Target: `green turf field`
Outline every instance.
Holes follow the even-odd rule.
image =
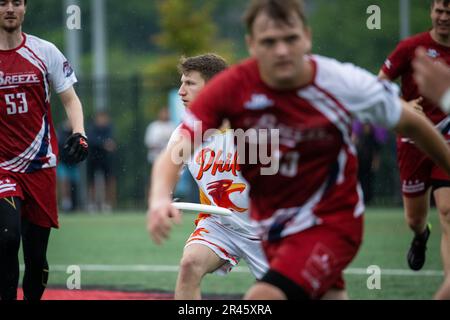
[[[123,290],[173,291],[177,274],[176,268],[181,255],[184,242],[192,230],[194,216],[186,216],[182,225],[176,227],[170,240],[163,246],[159,247],[153,244],[146,233],[144,212],[139,213],[116,213],[109,215],[96,215],[80,214],[62,215],[60,219],[61,229],[52,231],[48,255],[51,271],[49,283],[50,288],[65,286],[68,275],[65,271],[68,265],[80,265],[82,270],[81,279],[82,288],[113,288]],[[430,216],[433,227],[428,247],[428,258],[423,272],[413,273],[408,271],[405,258],[412,235],[404,224],[402,209],[369,209],[366,214],[365,223],[365,239],[362,248],[345,275],[350,298],[355,299],[430,299],[442,280],[441,260],[439,252],[440,232],[437,214],[434,210]],[[208,275],[204,280],[202,288],[203,292],[211,294],[225,294],[242,295],[254,281],[242,262],[242,267],[227,276]],[[378,265],[382,270],[380,290],[369,290],[366,285],[368,276],[365,271],[369,265]]]

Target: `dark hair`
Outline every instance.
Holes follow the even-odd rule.
[[[209,81],[213,76],[227,68],[227,63],[223,58],[215,54],[209,53],[201,55],[192,57],[182,57],[179,62],[178,67],[178,71],[182,74],[184,74],[192,71],[196,71],[200,73],[202,77],[205,81]]]
[[[439,2],[443,2],[444,6],[448,6],[450,4],[450,0],[431,0],[430,2],[430,6],[433,7],[435,3]]]
[[[254,22],[256,18],[261,12],[265,12],[268,16],[276,21],[279,21],[289,25],[291,24],[290,20],[292,13],[296,13],[306,27],[307,23],[307,20],[304,9],[303,0],[252,0],[250,4],[247,9],[243,19],[246,25],[247,32],[251,34]]]

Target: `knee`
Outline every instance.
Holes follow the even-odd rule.
[[[447,205],[443,206],[442,206],[438,209],[441,219],[441,221],[445,223],[448,226],[450,226],[450,204]]]
[[[24,255],[24,262],[26,266],[32,266],[38,268],[39,270],[44,269],[48,269],[48,265],[46,257],[46,253],[41,251],[27,251]]]
[[[204,276],[204,272],[202,267],[202,263],[195,256],[191,255],[186,255],[188,256],[183,256],[180,263],[180,275],[181,279],[199,279]]]
[[[18,251],[18,250],[20,246],[20,231],[12,228],[2,228],[2,230],[0,230],[0,248],[7,251]]]

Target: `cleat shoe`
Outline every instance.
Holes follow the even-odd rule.
[[[427,248],[426,247],[427,242],[430,235],[431,229],[431,225],[427,224],[425,231],[421,234],[414,237],[407,255],[407,261],[410,268],[415,271],[421,270],[426,260],[425,253]]]

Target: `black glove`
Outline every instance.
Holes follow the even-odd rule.
[[[75,164],[85,160],[88,155],[88,138],[80,133],[75,133],[68,137],[64,144],[64,151],[66,156],[67,162]]]

